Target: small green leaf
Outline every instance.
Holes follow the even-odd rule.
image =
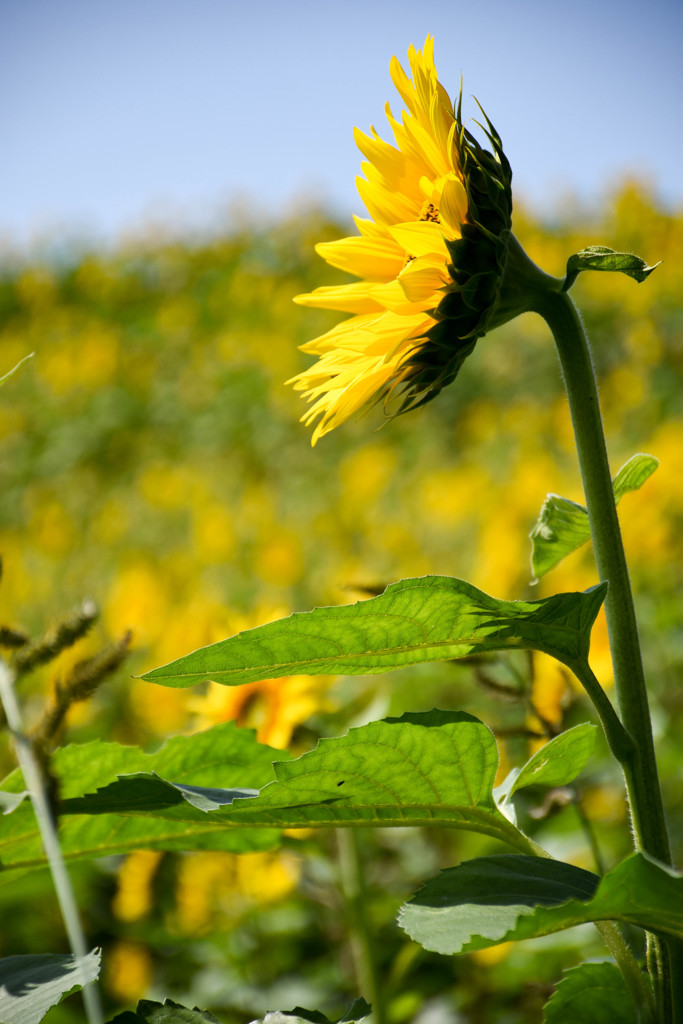
[[[591,538],[587,509],[583,505],[550,493],[543,504],[539,518],[530,535],[532,543],[532,568],[535,582]],[[613,480],[614,495],[616,504],[626,494],[639,489],[658,467],[660,461],[649,454],[639,453],[629,459],[617,473]]]
[[[69,994],[96,980],[99,974],[101,950],[95,949],[83,957],[52,954],[11,956],[0,960],[0,1021],[4,1024],[38,1024],[52,1007]]]
[[[154,772],[173,778],[189,795],[204,786],[205,794],[192,797],[196,803],[211,799],[212,787],[228,784],[234,787],[233,793],[243,791],[248,782],[257,789],[272,779],[272,763],[275,758],[287,758],[287,754],[257,742],[253,730],[239,729],[232,723],[224,723],[204,732],[172,738],[156,753],[148,754],[136,747],[98,741],[58,748],[51,762],[63,799],[67,801],[112,782],[123,773]],[[264,829],[260,831],[222,828],[207,822],[206,815],[198,811],[198,821],[191,822],[134,818],[113,813],[95,817],[61,816],[59,823],[60,842],[65,859],[104,856],[143,848],[166,850],[211,849],[237,852],[271,848],[278,843],[279,832]],[[10,814],[0,817],[0,878],[9,877],[9,870],[42,867],[46,862],[31,802],[26,800]],[[16,770],[2,782],[7,795],[24,792],[24,784],[20,771]]]
[[[222,799],[216,790],[211,791],[215,809],[201,809],[182,787],[158,776],[127,777],[89,796],[63,802],[65,813],[92,814],[140,814],[191,822],[201,821],[227,831],[236,826],[283,828],[299,827],[444,825],[484,833],[528,850],[530,842],[498,811],[492,791],[499,758],[495,738],[486,725],[464,712],[434,710],[427,713],[412,713],[351,729],[346,736],[320,740],[315,749],[294,760],[274,765],[276,780],[263,788],[257,798]]]
[[[510,795],[522,788],[534,785],[555,786],[563,786],[573,781],[584,769],[593,750],[597,733],[597,727],[589,722],[572,728],[553,738],[532,756],[517,776],[510,790]]]
[[[292,1011],[272,1011],[266,1014],[264,1018],[252,1022],[252,1024],[333,1024],[325,1015],[318,1011],[310,1011],[296,1006]],[[367,1018],[371,1012],[371,1006],[362,998],[354,1001],[336,1024],[359,1024]]]
[[[22,358],[19,363],[1,377],[0,378],[0,386],[4,385],[6,381],[14,375],[20,368],[25,362],[33,357],[34,353],[30,353]]]
[[[566,1024],[578,1020],[583,1024],[638,1024],[639,1018],[623,977],[616,965],[610,962],[597,963],[585,963],[567,970],[544,1009],[543,1024]]]
[[[654,456],[643,453],[637,453],[628,460],[619,470],[613,480],[613,486],[616,503],[626,494],[638,490],[655,471],[659,465],[659,460]]]
[[[17,793],[11,793],[0,791],[0,810],[2,814],[9,814],[17,808],[22,803],[25,798],[29,796],[28,789]]]
[[[496,600],[462,580],[446,577],[430,576],[403,580],[388,587],[381,595],[352,605],[319,608],[261,626],[199,650],[145,674],[140,678],[167,686],[186,687],[210,679],[225,685],[238,685],[252,681],[296,674],[374,674],[427,661],[455,659],[486,651],[533,649],[548,653],[570,666],[587,655],[591,628],[606,593],[604,585],[581,593],[568,593],[533,602]]]
[[[645,261],[631,253],[620,253],[610,248],[603,246],[589,246],[568,258],[566,278],[563,287],[563,291],[568,291],[581,271],[591,270],[623,273],[642,283],[659,264],[648,266]]]
[[[197,1008],[189,1009],[167,998],[163,1004],[147,1000],[140,1000],[137,1007],[137,1013],[146,1024],[220,1024],[219,1020],[208,1011]]]
[[[210,1012],[195,1008],[191,1010],[167,998],[163,1004],[142,999],[138,1004],[136,1012],[125,1011],[111,1020],[107,1024],[221,1024]],[[335,1024],[319,1011],[312,1011],[296,1006],[292,1011],[272,1011],[250,1024]],[[362,1024],[371,1012],[371,1007],[363,998],[355,1000],[336,1024]]]
[[[196,1008],[190,1009],[167,998],[163,1003],[147,1000],[140,1000],[135,1012],[125,1011],[111,1020],[108,1024],[220,1024],[219,1020],[211,1012]]]
[[[360,997],[355,1000],[347,1009],[336,1024],[360,1024],[372,1011],[372,1007],[364,998]],[[301,1008],[295,1008],[298,1010]]]
[[[535,582],[591,538],[591,533],[587,512],[584,506],[554,494],[549,494],[542,507],[539,519],[530,534],[532,545],[532,569]]]
[[[399,920],[406,932],[427,949],[445,954],[460,953],[486,948],[504,941],[525,939],[540,936],[592,921],[619,920],[664,934],[683,936],[683,878],[667,867],[639,852],[631,855],[602,878],[563,862],[537,857],[510,855],[479,858],[448,870],[426,884],[401,910]]]

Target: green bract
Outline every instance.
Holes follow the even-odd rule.
[[[501,138],[482,110],[487,126],[484,130],[494,152],[484,149],[473,134],[464,127],[461,114],[462,98],[461,92],[456,112],[457,128],[455,138],[467,198],[468,214],[461,228],[461,238],[445,241],[451,260],[448,270],[452,281],[444,289],[445,294],[431,315],[439,322],[428,330],[425,343],[415,350],[407,362],[416,370],[400,411],[415,408],[436,397],[440,390],[454,380],[467,356],[471,354],[477,342],[492,326],[502,286],[511,234],[512,197],[511,188],[512,171],[503,150]]]

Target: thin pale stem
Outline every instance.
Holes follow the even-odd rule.
[[[605,874],[606,868],[604,860],[593,824],[584,809],[580,792],[576,791],[575,804],[576,813],[592,854],[595,866],[596,873],[601,876]]]
[[[358,838],[355,829],[338,829],[336,833],[343,895],[345,899],[350,923],[350,944],[357,982],[364,996],[371,1003],[375,1024],[386,1024],[386,1008],[376,960],[376,944],[367,916],[367,894],[363,866],[358,845]]]
[[[64,862],[55,825],[49,805],[43,774],[30,742],[23,731],[20,709],[16,699],[13,676],[5,662],[0,657],[0,702],[4,707],[8,725],[13,735],[17,757],[35,812],[42,841],[48,861],[71,950],[75,957],[82,958],[87,957],[88,949],[71,883]],[[98,990],[94,984],[86,984],[82,990],[88,1024],[101,1024],[103,1017]]]

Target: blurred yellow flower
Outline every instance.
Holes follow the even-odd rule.
[[[258,741],[280,749],[286,748],[291,739],[294,729],[322,707],[324,692],[329,682],[327,678],[298,675],[276,679],[267,679],[232,688],[211,681],[204,695],[190,699],[189,708],[195,711],[198,717],[196,728],[203,729],[223,721],[234,721],[238,726],[256,729]]]
[[[361,166],[366,178],[357,178],[358,190],[372,219],[355,219],[361,235],[318,244],[316,250],[332,265],[361,278],[360,282],[321,288],[294,299],[301,304],[349,312],[353,316],[301,348],[320,357],[315,364],[289,381],[313,403],[301,419],[308,425],[318,419],[312,443],[369,403],[403,394],[399,411],[404,411],[432,398],[455,377],[463,361],[487,329],[490,313],[499,291],[510,226],[510,172],[498,138],[491,126],[488,135],[496,155],[486,153],[463,127],[459,114],[437,77],[433,54],[433,38],[428,36],[423,51],[409,50],[410,79],[394,56],[390,75],[407,109],[398,122],[387,105],[386,114],[397,145],[382,141],[373,127],[371,137],[356,129],[355,140],[367,160]]]
[[[220,917],[237,918],[252,907],[276,903],[286,897],[297,885],[300,874],[300,861],[295,855],[286,851],[240,854],[200,852],[185,856],[179,861],[176,891],[176,906],[170,924],[182,934],[201,934],[207,932]]]
[[[153,979],[153,965],[149,950],[141,944],[133,941],[119,940],[107,950],[105,962],[105,987],[110,996],[124,1004],[133,1003],[146,993]]]
[[[569,674],[564,666],[552,657],[540,652],[533,652],[533,678],[531,696],[531,703],[536,714],[543,724],[559,728],[562,723],[565,709],[570,700]],[[527,722],[532,728],[538,725],[534,716],[530,715]],[[531,746],[534,750],[543,745],[545,741]]]
[[[117,891],[112,901],[112,910],[119,920],[129,922],[139,920],[150,913],[154,905],[153,880],[164,853],[152,850],[140,850],[134,852],[127,857],[119,870]]]

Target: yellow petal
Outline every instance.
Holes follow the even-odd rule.
[[[449,176],[443,186],[439,207],[440,218],[449,237],[461,237],[461,226],[465,221],[468,211],[467,195],[464,186],[461,181],[453,176]]]
[[[381,308],[381,304],[371,297],[371,290],[373,286],[365,282],[359,282],[336,286],[319,287],[312,292],[295,296],[293,301],[298,304],[309,307],[330,309],[352,313],[369,313]]]
[[[393,191],[381,184],[377,184],[372,181],[357,177],[356,182],[358,191],[371,217],[379,224],[388,225],[411,219],[419,212],[418,204],[409,200],[398,192]],[[363,167],[367,178],[371,177],[371,169]]]
[[[408,223],[398,224],[388,228],[389,232],[404,252],[413,257],[437,254],[447,257],[447,251],[444,240],[441,226],[433,221],[417,221]]]
[[[414,178],[414,168],[410,165],[405,156],[398,149],[381,139],[372,128],[373,137],[366,135],[358,129],[354,129],[354,136],[358,147],[366,158],[377,170],[388,186],[395,189],[401,189]]]
[[[399,276],[398,281],[407,299],[412,303],[425,303],[427,307],[437,304],[439,299],[443,297],[440,292],[448,280],[444,258],[432,255],[426,255],[412,260]]]
[[[300,346],[301,351],[317,354],[323,354],[338,347],[343,347],[349,336],[358,330],[376,322],[381,313],[358,314],[335,325],[332,329]]]
[[[398,276],[404,261],[404,254],[391,238],[348,237],[332,242],[317,243],[316,250],[325,260],[333,266],[370,281],[388,281]]]
[[[354,215],[353,219],[360,233],[366,237],[383,238],[387,237],[386,229],[382,226],[375,224],[374,221]]]

